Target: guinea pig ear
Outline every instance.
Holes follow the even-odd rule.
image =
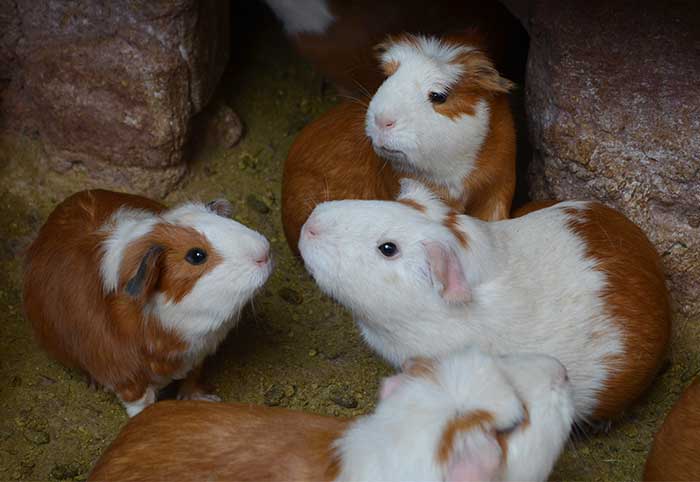
[[[495,437],[495,433],[480,429],[474,429],[467,434],[455,436],[455,440],[459,440],[461,447],[452,447],[453,454],[449,459],[446,470],[446,481],[451,482],[476,482],[498,480],[503,457],[502,449]]]
[[[491,61],[484,52],[475,49],[461,55],[460,62],[464,69],[464,76],[470,83],[479,88],[488,91],[496,93],[507,93],[515,87],[515,84],[509,80],[501,76]]]
[[[206,204],[206,209],[220,216],[229,218],[233,213],[233,205],[226,199],[220,198],[212,201]]]
[[[134,276],[126,282],[125,290],[130,296],[136,298],[150,291],[155,285],[157,281],[159,272],[159,264],[161,256],[164,251],[163,247],[159,245],[152,245],[146,252],[142,258],[138,268]]]
[[[392,395],[406,380],[406,376],[403,374],[398,374],[388,377],[386,377],[381,380],[379,394],[379,400],[383,400],[388,397]]]
[[[423,242],[425,248],[433,280],[438,282],[441,296],[445,300],[449,302],[460,303],[467,303],[471,301],[471,290],[466,279],[461,263],[453,249],[435,241]]]

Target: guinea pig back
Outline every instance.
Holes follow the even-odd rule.
[[[700,481],[700,378],[696,378],[673,407],[656,435],[645,466],[643,481]]]

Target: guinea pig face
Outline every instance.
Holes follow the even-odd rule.
[[[431,262],[431,251],[438,245],[448,246],[455,241],[449,230],[412,207],[398,202],[342,200],[323,203],[317,206],[302,229],[299,248],[308,270],[323,290],[360,315],[374,315],[388,305],[411,313],[413,301],[426,308],[430,302],[443,303],[447,285],[444,267]],[[434,244],[435,240],[443,239],[444,243]]]
[[[449,184],[452,179],[462,180],[473,169],[475,157],[487,134],[489,122],[489,106],[481,95],[464,92],[459,86],[469,79],[464,79],[465,67],[460,62],[460,57],[473,49],[469,47],[445,43],[434,38],[410,37],[413,39],[392,44],[382,55],[383,65],[389,76],[376,92],[369,105],[365,121],[366,133],[371,140],[377,154],[390,161],[397,170],[417,173],[436,183]]]
[[[151,231],[131,246],[125,254],[126,271],[135,273],[126,285],[126,291],[133,296],[151,293],[155,296],[154,308],[163,320],[176,326],[186,333],[209,332],[233,316],[267,280],[272,270],[268,241],[260,234],[232,220],[219,215],[201,204],[186,204],[162,214],[162,221],[154,225]],[[139,256],[137,269],[127,267],[136,264],[133,259],[135,254]]]

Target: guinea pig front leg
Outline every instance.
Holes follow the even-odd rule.
[[[115,392],[124,406],[129,417],[133,417],[149,406],[156,402],[157,394],[156,387],[150,385],[130,384],[119,386],[115,389]]]
[[[213,393],[214,388],[202,381],[202,369],[203,363],[201,363],[192,369],[181,383],[178,392],[177,398],[180,400],[200,400],[216,402],[220,402],[221,398]]]

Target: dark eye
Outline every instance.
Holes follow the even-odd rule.
[[[429,95],[429,99],[432,103],[437,104],[441,104],[445,102],[447,98],[447,93],[437,92],[430,92]]]
[[[386,257],[391,257],[395,256],[398,252],[398,248],[397,247],[394,243],[388,242],[386,243],[380,244],[378,247],[379,251]]]
[[[199,265],[205,262],[207,258],[207,252],[200,248],[192,248],[186,253],[185,260],[189,263],[193,265]]]

